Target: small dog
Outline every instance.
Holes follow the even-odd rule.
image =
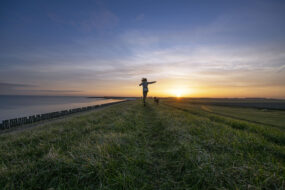
[[[159,98],[155,97],[154,96],[154,101],[158,106],[159,102]]]

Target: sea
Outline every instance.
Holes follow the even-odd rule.
[[[97,98],[93,98],[74,96],[31,96],[9,95],[0,95],[0,124],[4,120],[8,119],[12,119],[20,117],[24,117],[33,115],[46,113],[64,110],[83,107],[108,103],[120,101],[122,100],[113,99]]]

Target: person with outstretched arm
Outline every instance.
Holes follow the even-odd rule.
[[[143,87],[143,100],[144,106],[145,106],[147,94],[148,92],[148,84],[152,84],[157,82],[155,81],[149,82],[148,83],[146,78],[142,78],[141,82],[142,80],[142,82],[138,85]]]

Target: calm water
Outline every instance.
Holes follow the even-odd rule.
[[[112,102],[121,101],[119,100],[108,99],[98,98],[74,97],[70,96],[12,96],[0,95],[0,123],[2,120],[33,115],[69,109],[101,104]]]

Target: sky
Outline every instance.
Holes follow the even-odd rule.
[[[142,89],[138,86],[142,77],[146,77],[150,81],[158,82],[149,86],[149,96],[169,96],[234,98],[252,97],[285,98],[285,1],[280,0],[247,0],[243,1],[229,0],[202,0],[196,1],[170,0],[83,0],[79,1],[65,0],[18,0],[1,0],[0,5],[0,94],[27,95],[65,95],[88,96],[141,96]]]

